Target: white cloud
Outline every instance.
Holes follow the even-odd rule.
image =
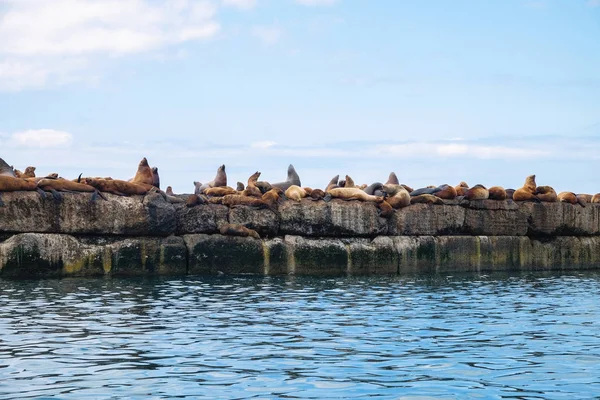
[[[459,144],[453,143],[439,143],[417,142],[415,143],[400,144],[394,145],[376,146],[373,151],[376,154],[391,154],[400,155],[407,158],[430,156],[434,157],[438,156],[445,157],[467,157],[479,159],[523,159],[547,156],[551,154],[549,151],[535,149],[514,147],[498,146],[487,146],[464,143]]]
[[[277,26],[254,26],[252,29],[252,34],[256,37],[260,39],[264,43],[270,45],[277,43],[280,39],[283,33],[283,31]]]
[[[10,138],[10,144],[17,147],[38,148],[64,147],[72,144],[73,137],[70,133],[51,129],[40,129],[38,130],[28,130],[26,131],[13,133]]]
[[[235,8],[247,10],[255,7],[257,3],[257,0],[222,0],[223,5],[228,6],[235,7]]]
[[[259,142],[256,142],[251,144],[250,146],[251,148],[262,149],[268,149],[276,145],[276,142],[272,141],[263,141]]]
[[[170,0],[55,0],[51,2],[43,0],[5,0],[3,4],[4,12],[0,21],[0,90],[14,90],[43,87],[50,82],[62,83],[67,80],[78,80],[75,75],[95,75],[83,71],[99,59],[151,51],[189,41],[206,39],[215,36],[221,27],[215,19],[217,8],[212,1]]]
[[[295,2],[302,5],[311,6],[325,6],[332,5],[338,2],[338,0],[295,0]]]

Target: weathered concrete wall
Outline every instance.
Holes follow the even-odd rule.
[[[188,208],[182,203],[172,204],[159,195],[123,197],[106,194],[107,200],[90,201],[90,194],[67,193],[59,200],[33,192],[2,193],[3,204],[0,208],[0,277],[53,277],[86,275],[219,274],[369,275],[451,271],[479,271],[600,268],[600,206],[591,203],[584,207],[561,203],[520,203],[488,200],[461,203],[449,200],[445,205],[414,205],[396,211],[390,219],[381,218],[377,207],[371,203],[336,200],[329,202],[305,200],[300,202],[286,201],[276,210],[208,204]],[[218,234],[220,226],[227,223],[241,224],[257,231],[262,239],[225,236]]]

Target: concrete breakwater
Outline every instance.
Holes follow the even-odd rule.
[[[381,218],[375,204],[369,202],[334,200],[329,202],[308,200],[283,202],[276,210],[208,204],[188,208],[182,203],[172,204],[159,194],[125,197],[106,194],[107,200],[90,201],[88,195],[80,193],[65,193],[60,201],[50,197],[42,198],[37,192],[8,192],[3,194],[4,205],[0,208],[0,277],[39,277],[216,274],[235,274],[358,275],[448,271],[473,271],[587,269],[600,268],[600,205],[589,204],[585,207],[563,203],[538,203],[486,200],[466,202],[448,201],[443,205],[416,204],[395,211],[390,219]],[[221,235],[218,228],[227,223],[240,224],[257,231],[262,239]]]

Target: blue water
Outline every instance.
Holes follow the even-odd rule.
[[[451,276],[380,278],[340,278],[332,279],[263,277],[159,279],[74,279],[27,281],[0,281],[0,398],[106,399],[225,398],[354,398],[426,399],[483,398],[556,399],[591,398],[600,395],[600,274],[591,273],[575,275]]]

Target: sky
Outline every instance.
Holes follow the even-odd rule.
[[[333,175],[349,175],[358,183],[384,182],[392,170],[410,187],[460,183],[521,187],[527,175],[536,174],[538,185],[551,185],[558,191],[600,193],[600,183],[595,165],[600,162],[600,0],[128,0],[0,0],[0,157],[20,170],[32,164],[39,176],[54,172],[71,179],[79,175],[131,179],[142,156],[159,169],[163,189],[170,184],[176,193],[193,193],[193,181],[210,182],[221,164],[225,164],[230,187],[260,170],[262,181],[285,181],[288,164],[294,164],[304,186],[324,188]]]

